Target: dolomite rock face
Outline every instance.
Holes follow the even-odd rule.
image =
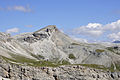
[[[109,72],[96,69],[90,68],[85,67],[77,65],[75,66],[76,65],[70,66],[71,65],[66,66],[54,67],[39,67],[23,66],[17,65],[8,63],[5,61],[1,59],[0,60],[0,80],[119,80],[120,78],[120,73],[115,72],[113,73]]]
[[[116,44],[110,44],[106,46],[104,45],[106,44],[99,44],[81,43],[76,41],[71,38],[63,33],[59,31],[55,25],[50,25],[46,27],[34,32],[21,34],[15,36],[11,36],[8,34],[0,32],[0,79],[3,80],[119,80],[120,78],[119,68],[120,66],[120,51],[119,44],[115,45]],[[30,60],[39,61],[50,61],[54,63],[54,64],[58,63],[63,64],[61,63],[65,62],[73,64],[91,64],[102,65],[106,67],[110,67],[114,68],[115,72],[114,73],[91,68],[88,68],[80,66],[71,65],[56,67],[36,67],[28,66],[28,61],[30,66],[31,65],[33,61]]]
[[[50,25],[46,27],[34,32],[21,34],[20,35],[12,36],[12,38],[9,34],[1,33],[0,34],[0,55],[9,58],[13,58],[13,54],[16,55],[24,56],[24,57],[37,60],[43,59],[45,60],[56,61],[66,60],[71,63],[74,64],[94,64],[103,65],[109,67],[114,64],[119,64],[120,60],[120,55],[115,53],[115,51],[111,51],[107,49],[107,47],[103,45],[97,44],[81,43],[74,40],[69,37],[63,33],[59,31],[55,25]],[[68,56],[71,54],[73,54],[75,58],[73,59]],[[39,56],[38,55],[43,57],[36,57],[34,56]],[[112,46],[111,44],[110,48]],[[120,50],[116,50],[119,51],[120,51]],[[96,51],[97,50],[99,51]]]

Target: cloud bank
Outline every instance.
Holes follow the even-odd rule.
[[[116,33],[113,33],[108,35],[108,37],[114,40],[120,40],[120,32]]]
[[[89,42],[85,39],[79,38],[74,36],[70,36],[71,38],[77,41],[84,43],[88,43]]]
[[[96,23],[89,23],[89,24],[85,26],[81,26],[77,28],[73,29],[73,33],[76,34],[82,35],[81,34],[83,35],[94,36],[99,36],[104,32],[101,30],[102,24]]]
[[[73,34],[78,35],[83,35],[91,37],[100,37],[106,34],[107,34],[106,38],[107,37],[110,39],[117,40],[115,39],[119,40],[118,39],[120,40],[120,20],[117,20],[119,21],[108,23],[110,24],[103,25],[99,23],[89,23],[88,25],[77,27],[79,28],[75,28],[72,30]]]
[[[19,32],[19,28],[13,28],[6,30],[6,33],[15,33]]]

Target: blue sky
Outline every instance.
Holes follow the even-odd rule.
[[[120,38],[120,32],[119,34],[120,28],[120,20],[119,22],[120,16],[120,0],[0,0],[0,31],[3,32],[7,32],[12,34],[13,35],[25,32],[32,32],[37,30],[48,25],[56,25],[59,29],[65,31],[63,32],[78,40],[84,39],[90,41],[88,42],[99,41],[106,41],[119,40]]]

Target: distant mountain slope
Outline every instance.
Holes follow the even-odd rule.
[[[80,43],[74,40],[68,36],[63,33],[59,31],[55,25],[50,25],[46,27],[34,32],[30,33],[26,33],[10,37],[12,36],[9,35],[4,33],[0,33],[0,55],[6,57],[10,59],[8,60],[15,59],[11,61],[28,61],[24,58],[36,60],[37,61],[42,60],[49,61],[62,64],[64,63],[65,64],[69,63],[74,64],[92,64],[103,65],[109,67],[113,66],[116,70],[116,66],[119,66],[120,59],[119,48],[118,50],[114,49],[114,46],[107,47],[103,45],[98,44]]]
[[[112,42],[114,43],[120,43],[120,41],[118,40],[114,41]]]

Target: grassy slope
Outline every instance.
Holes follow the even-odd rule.
[[[103,66],[103,65],[89,64],[70,64],[68,61],[64,60],[59,61],[55,62],[48,61],[42,60],[37,61],[33,59],[31,59],[18,55],[14,55],[12,54],[13,59],[7,58],[2,56],[2,58],[8,62],[12,63],[11,62],[21,63],[23,65],[31,66],[40,67],[44,67],[42,66],[46,67],[44,66],[49,67],[57,67],[61,65],[79,65],[92,68],[105,70],[106,71],[112,71],[112,72],[116,71],[120,71],[120,65],[116,64],[115,64],[117,69],[115,71],[113,65],[110,65],[112,66],[108,68]]]

